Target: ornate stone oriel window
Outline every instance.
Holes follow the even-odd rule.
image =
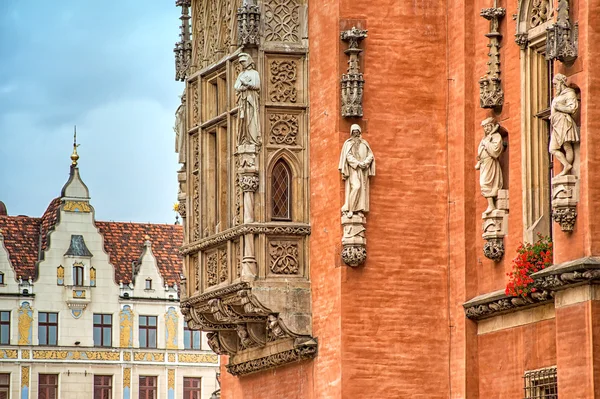
[[[185,240],[182,248],[186,270],[181,309],[190,330],[209,331],[209,345],[216,353],[229,355],[228,371],[235,375],[247,374],[312,357],[316,354],[316,341],[311,337],[312,327],[308,257],[308,236],[310,232],[308,208],[308,115],[306,6],[306,0],[214,0],[191,2],[192,18],[192,63],[187,74],[183,117],[186,144],[181,146],[186,153],[181,177],[185,212]]]
[[[271,179],[271,216],[273,220],[289,221],[292,219],[291,214],[292,188],[292,176],[291,171],[285,160],[279,159],[273,168]]]
[[[523,143],[523,184],[525,196],[523,205],[524,237],[526,241],[533,242],[538,233],[547,236],[552,235],[551,196],[552,161],[548,151],[550,129],[549,122],[552,91],[553,63],[546,60],[546,28],[552,25],[552,4],[547,0],[522,0],[519,5],[516,40],[521,47],[521,79],[522,83],[521,96],[521,132]]]
[[[526,371],[524,375],[524,399],[558,399],[557,372],[556,366],[547,368],[529,371]]]

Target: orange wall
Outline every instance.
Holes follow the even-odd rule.
[[[482,335],[478,337],[479,357],[479,398],[523,398],[523,376],[525,371],[556,365],[555,320],[546,320],[540,322]]]

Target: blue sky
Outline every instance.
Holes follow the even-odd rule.
[[[81,176],[89,188],[97,220],[173,223],[175,217],[172,208],[177,192],[176,171],[179,167],[174,149],[173,117],[184,85],[174,80],[173,45],[178,40],[180,11],[173,0],[136,1],[132,0],[77,1],[73,0],[0,0],[0,199],[6,204],[10,215],[40,216],[67,180],[72,147],[73,125],[77,125]]]

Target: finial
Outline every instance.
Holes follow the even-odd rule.
[[[144,238],[145,238],[146,241],[149,241],[150,239],[150,237],[147,233]]]
[[[73,149],[73,153],[71,154],[72,166],[77,166],[77,162],[79,158],[79,156],[77,153],[77,147],[79,146],[76,142],[76,124],[74,127],[74,136]]]

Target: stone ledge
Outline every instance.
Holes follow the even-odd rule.
[[[553,300],[556,291],[562,290],[586,284],[600,284],[600,257],[586,257],[554,265],[531,275],[535,281],[533,285],[539,290],[528,297],[508,297],[503,290],[496,291],[478,296],[464,303],[465,314],[467,318],[475,320],[483,319],[519,310],[535,307]]]
[[[468,301],[463,304],[467,318],[475,320],[479,320],[511,312],[525,309],[541,305],[553,300],[553,294],[548,291],[542,291],[533,293],[531,297],[524,298],[520,297],[512,297],[505,295],[504,290],[500,290],[478,296]]]
[[[539,288],[544,290],[555,291],[561,290],[585,284],[600,283],[600,258],[592,257],[586,257],[554,265],[532,275],[535,281],[534,285]]]
[[[291,235],[298,236],[303,236],[310,235],[311,229],[310,224],[294,223],[271,223],[267,224],[261,223],[250,223],[233,227],[221,232],[202,239],[181,247],[180,252],[183,256],[220,245],[225,242],[232,240],[247,234]]]

